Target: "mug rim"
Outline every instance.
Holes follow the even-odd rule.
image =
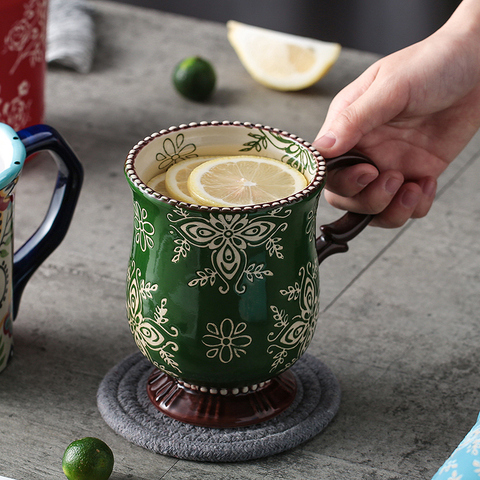
[[[10,147],[5,155],[4,159],[0,158],[0,189],[4,188],[17,178],[23,168],[26,156],[26,150],[18,134],[13,128],[6,124],[0,122],[0,151],[6,151],[7,145]],[[2,170],[2,164],[4,164],[4,168]]]
[[[257,123],[234,121],[204,121],[174,126],[155,132],[141,140],[129,151],[125,163],[125,174],[130,182],[149,196],[168,204],[199,211],[218,211],[225,212],[254,211],[262,209],[279,207],[296,203],[314,194],[323,188],[326,177],[326,163],[324,157],[308,142],[296,135],[280,129]],[[221,127],[230,126],[262,130],[271,132],[294,141],[309,151],[316,161],[316,170],[313,178],[304,189],[287,197],[265,203],[240,206],[221,207],[192,204],[172,198],[157,192],[145,184],[137,174],[135,167],[135,160],[142,149],[155,139],[173,132],[203,127]]]

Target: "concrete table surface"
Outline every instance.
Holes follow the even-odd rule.
[[[116,456],[113,480],[192,479],[364,479],[430,478],[472,426],[479,409],[479,335],[478,322],[480,267],[480,188],[480,135],[475,138],[440,180],[439,195],[428,217],[395,230],[367,229],[349,245],[351,251],[328,258],[321,266],[322,302],[318,329],[309,351],[332,368],[342,387],[342,405],[333,422],[320,435],[291,451],[269,458],[232,465],[190,462],[158,455],[130,443],[107,427],[96,407],[96,390],[108,370],[136,350],[125,316],[125,275],[132,237],[133,215],[130,191],[123,174],[123,164],[130,147],[148,134],[173,125],[204,120],[239,120],[272,125],[313,141],[332,97],[376,59],[373,54],[344,50],[337,64],[323,80],[306,91],[294,93],[273,92],[255,83],[244,70],[226,39],[226,26],[155,11],[95,0],[98,46],[93,72],[83,75],[60,69],[49,69],[47,81],[47,122],[59,130],[75,150],[85,167],[85,182],[73,222],[64,242],[37,271],[26,287],[14,329],[16,355],[0,377],[0,475],[20,479],[64,479],[61,467],[62,452],[73,439],[94,435],[109,443]],[[47,206],[55,175],[51,161],[42,157],[27,164],[17,190],[16,245],[20,245],[35,230]],[[175,94],[170,79],[174,65],[189,54],[211,58],[218,72],[218,88],[213,98],[205,104],[191,103]],[[338,217],[339,213],[322,201],[318,214],[319,225]]]

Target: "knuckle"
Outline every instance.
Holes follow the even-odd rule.
[[[377,227],[388,229],[393,229],[401,227],[407,222],[408,218],[393,218],[390,216],[380,215],[376,215],[373,219],[370,225]]]

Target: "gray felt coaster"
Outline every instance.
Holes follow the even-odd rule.
[[[310,439],[323,430],[335,415],[340,404],[340,388],[336,378],[327,366],[311,355],[305,354],[291,369],[297,380],[297,395],[292,405],[284,412],[271,420],[252,426],[237,428],[220,429],[201,427],[186,424],[170,418],[160,412],[151,404],[146,391],[146,382],[154,366],[138,351],[125,359],[109,371],[101,383],[97,395],[97,402],[100,413],[108,425],[117,433],[133,443],[157,453],[188,460],[219,462],[244,461],[273,455],[290,449]]]

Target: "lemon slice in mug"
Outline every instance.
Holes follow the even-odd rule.
[[[173,165],[167,170],[165,178],[165,186],[169,196],[177,200],[192,204],[196,203],[195,199],[190,194],[187,185],[188,178],[193,169],[205,162],[214,158],[213,156],[197,157],[181,161]]]
[[[157,175],[147,182],[147,186],[151,188],[161,195],[168,195],[168,193],[165,185],[165,181],[166,173],[162,173]]]
[[[261,204],[278,200],[289,196],[304,189],[307,184],[305,176],[294,168],[278,160],[256,156],[234,156],[230,157],[221,157],[205,162],[194,169],[190,174],[187,185],[191,195],[199,205],[226,207]]]
[[[301,90],[314,84],[324,76],[337,60],[342,47],[338,44],[270,30],[237,22],[232,20],[227,22],[228,38],[243,65],[254,79],[265,86],[274,89],[285,91]]]

